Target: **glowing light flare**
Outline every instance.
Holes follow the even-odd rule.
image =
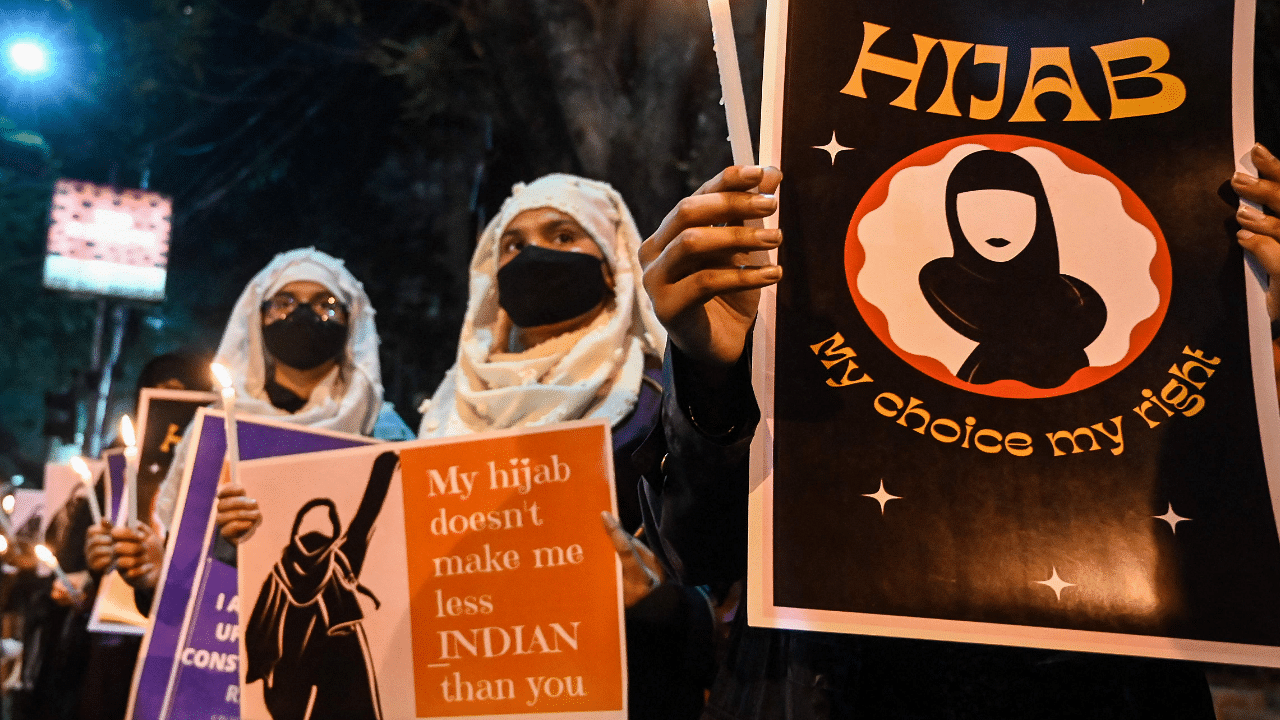
[[[13,511],[16,505],[16,500],[14,494],[8,494],[0,502],[0,507],[4,512],[0,514],[0,528],[6,536],[16,539],[16,535],[9,516]]]
[[[39,560],[51,568],[58,567],[57,559],[49,548],[42,544],[37,544],[33,549]]]
[[[71,459],[71,466],[84,482],[88,483],[92,481],[91,473],[85,461],[81,457],[77,456]]]
[[[9,544],[7,538],[2,534],[0,534],[0,554],[6,553],[9,548]]]
[[[121,420],[120,426],[121,436],[126,445],[129,449],[136,449],[137,443],[133,423],[128,415],[124,415]]]
[[[19,72],[30,75],[40,74],[49,70],[49,54],[41,44],[33,40],[20,40],[11,43],[8,48],[8,56],[11,63]]]
[[[216,362],[211,364],[211,370],[221,387],[225,390],[232,386],[232,379],[230,373],[222,364]]]
[[[50,568],[67,591],[70,596],[78,603],[82,597],[81,592],[71,580],[60,566],[55,556],[47,547],[42,544],[38,544],[34,547],[34,551],[40,561]]]

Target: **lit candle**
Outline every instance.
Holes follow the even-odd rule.
[[[714,48],[717,60],[722,91],[722,101],[725,108],[734,165],[751,165],[755,164],[740,70],[730,8],[727,0],[708,0],[712,24]]]
[[[34,549],[35,553],[40,561],[46,564],[55,574],[58,579],[64,586],[74,602],[78,604],[81,600],[82,596],[78,588],[71,582],[69,578],[60,566],[54,554],[44,544],[37,544]]]
[[[237,425],[235,417],[235,410],[236,394],[230,373],[224,366],[218,363],[211,363],[211,370],[222,387],[221,394],[223,402],[225,430],[230,481],[232,485],[238,485],[238,462],[239,458]]]
[[[0,528],[6,536],[16,542],[17,538],[9,516],[13,511],[16,505],[16,500],[14,494],[9,494],[4,496],[0,503]]]
[[[102,515],[100,506],[97,499],[91,473],[85,461],[79,457],[73,457],[71,461],[72,466],[80,477],[88,492],[88,497],[93,521],[95,525],[100,524],[102,520]]]
[[[121,437],[127,446],[124,453],[126,461],[125,486],[125,523],[127,528],[132,528],[138,519],[137,477],[139,458],[139,453],[133,424],[128,415],[124,415],[121,421]]]

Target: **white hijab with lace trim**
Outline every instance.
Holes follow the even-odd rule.
[[[294,424],[344,433],[370,435],[382,407],[383,391],[373,308],[361,284],[345,267],[342,261],[311,247],[279,254],[248,283],[234,307],[214,359],[229,370],[236,390],[237,414],[266,416]],[[264,389],[270,360],[261,332],[261,305],[288,283],[307,280],[321,284],[348,308],[348,341],[338,364],[313,390],[304,407],[291,414],[272,405]],[[155,514],[165,529],[173,518],[185,455],[184,444],[174,454],[174,462],[156,497]]]
[[[513,187],[512,195],[482,234],[470,266],[470,291],[456,362],[430,400],[423,403],[419,438],[455,436],[479,431],[543,425],[587,418],[604,418],[615,425],[633,410],[642,381],[646,355],[661,357],[667,337],[642,286],[638,252],[642,238],[622,198],[608,184],[571,175],[555,174]],[[556,337],[521,352],[505,352],[513,324],[498,303],[497,276],[501,236],[512,220],[523,211],[550,207],[574,218],[597,244],[613,272],[614,298],[588,327]]]

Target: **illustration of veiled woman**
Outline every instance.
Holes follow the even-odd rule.
[[[378,600],[358,580],[377,518],[387,494],[399,458],[395,453],[386,451],[375,460],[363,498],[344,533],[333,501],[322,497],[307,502],[297,513],[288,545],[263,584],[245,634],[247,682],[263,681],[265,705],[274,720],[332,719],[353,720],[376,720],[382,716],[376,678],[362,622],[365,618],[357,597],[363,593],[378,606]],[[309,513],[326,511],[333,532],[310,531],[299,534]]]
[[[919,274],[919,284],[929,305],[953,330],[978,343],[956,374],[960,380],[983,385],[1000,380],[1016,380],[1038,388],[1055,388],[1067,382],[1075,372],[1090,365],[1084,349],[1099,336],[1108,318],[1104,300],[1091,286],[1078,278],[1061,274],[1057,235],[1046,192],[1036,169],[1025,159],[1011,152],[981,150],[964,157],[951,172],[946,189],[946,217],[955,255],[927,262]]]

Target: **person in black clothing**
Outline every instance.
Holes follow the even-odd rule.
[[[306,427],[397,440],[412,439],[412,432],[383,398],[374,311],[361,285],[340,260],[309,247],[280,253],[249,282],[233,309],[214,359],[229,370],[237,395],[237,412],[243,416],[259,415]],[[139,609],[147,615],[162,572],[165,536],[174,520],[187,452],[186,431],[173,453],[173,460],[155,496],[153,512],[139,509],[139,523],[132,528],[114,527],[107,538],[120,575],[134,588]],[[222,536],[233,542],[253,531],[259,514],[256,505],[238,486],[225,484],[220,488],[217,520]]]
[[[673,210],[641,249],[645,286],[671,341],[665,367],[669,378],[658,429],[638,457],[647,465],[643,486],[646,535],[666,566],[687,584],[730,582],[746,574],[749,446],[759,415],[750,386],[748,336],[755,319],[760,288],[778,282],[783,271],[760,256],[783,241],[778,230],[732,227],[735,222],[772,215],[781,174],[776,168],[730,167]],[[1203,672],[1193,664],[1136,658],[955,643],[753,628],[739,611],[703,718],[788,720],[879,719],[1067,720],[1117,718],[1210,720],[1215,714]],[[741,260],[750,252],[760,260]]]
[[[32,576],[24,616],[23,643],[22,690],[14,695],[15,717],[45,720],[69,719],[75,717],[89,657],[90,636],[86,627],[94,586],[87,573],[83,551],[85,531],[91,522],[88,500],[82,495],[74,493],[62,507],[55,510],[42,541],[55,555],[60,565],[74,582],[83,581],[74,596],[53,577]],[[25,552],[31,552],[31,546],[23,542]]]
[[[1095,290],[1082,280],[1060,273],[1060,257],[1053,217],[1041,179],[1031,163],[1014,153],[982,149],[963,158],[952,171],[946,187],[946,216],[955,255],[930,261],[919,273],[919,284],[930,307],[955,331],[979,343],[958,371],[957,378],[977,385],[1002,380],[1017,380],[1037,388],[1052,388],[1064,384],[1074,373],[1090,364],[1084,350],[1101,332],[1108,318],[1105,303]],[[964,195],[997,191],[1007,199],[1026,199],[1034,203],[1034,225],[1028,224],[1029,238],[1013,217],[995,218],[1004,237],[972,237],[975,227],[965,215]]]
[[[364,615],[357,598],[361,593],[379,605],[372,592],[358,582],[376,522],[400,458],[393,452],[384,452],[375,459],[368,484],[357,511],[343,533],[336,505],[328,498],[315,498],[299,508],[288,543],[259,593],[244,636],[246,652],[246,682],[264,681],[264,700],[274,720],[338,718],[346,720],[375,720],[381,716],[377,684],[362,623]],[[325,509],[332,533],[312,531],[299,534],[308,513]]]
[[[89,658],[81,690],[78,714],[79,720],[118,720],[125,716],[134,666],[140,649],[142,637],[133,635],[95,632],[90,634]],[[139,374],[135,395],[135,408],[144,388],[179,390],[209,391],[212,383],[208,367],[208,358],[195,353],[173,352],[154,357],[145,364]],[[86,592],[92,598],[94,588],[113,563],[111,531],[113,526],[108,518],[101,523],[88,526],[84,532],[83,554],[92,585]],[[121,447],[123,443],[118,437],[111,446]],[[105,499],[100,491],[99,498],[105,505]]]

